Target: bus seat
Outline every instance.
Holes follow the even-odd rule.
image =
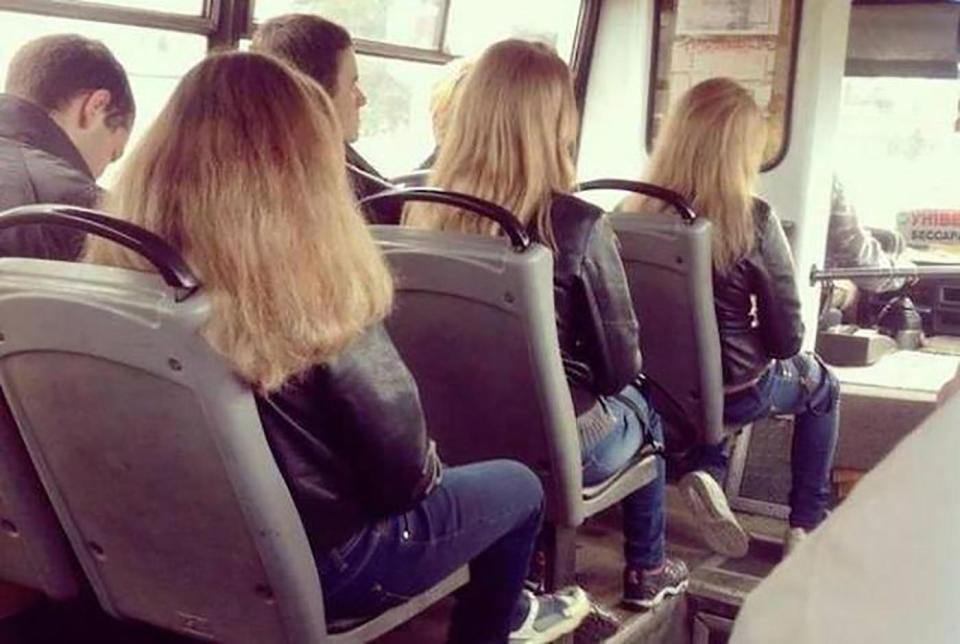
[[[222,642],[279,643],[356,642],[376,638],[467,580],[463,568],[437,588],[354,629],[328,637],[320,583],[311,550],[296,509],[266,441],[252,393],[198,334],[209,314],[210,302],[177,254],[160,239],[125,222],[75,208],[40,206],[15,209],[0,216],[0,229],[19,223],[59,223],[102,235],[142,252],[161,274],[99,266],[10,258],[0,260],[0,319],[3,323],[0,351],[0,381],[24,441],[83,568],[103,608],[114,616],[138,619],[194,637]]]
[[[370,198],[451,203],[483,213],[498,212],[508,237],[489,237],[393,227],[373,227],[373,233],[398,278],[397,302],[386,326],[419,386],[428,428],[446,462],[458,464],[494,458],[511,458],[529,465],[542,479],[546,493],[548,522],[559,531],[556,549],[568,552],[551,560],[548,587],[572,581],[572,529],[594,514],[610,506],[656,477],[655,459],[645,454],[604,484],[585,489],[582,484],[580,448],[572,402],[560,358],[553,297],[553,255],[546,247],[530,243],[511,213],[479,199],[424,187],[383,194]]]
[[[692,442],[719,442],[726,434],[723,424],[723,385],[718,331],[713,300],[710,243],[710,223],[702,218],[688,225],[672,214],[657,213],[643,214],[624,213],[611,216],[611,222],[621,243],[621,254],[640,327],[641,350],[652,402],[670,424],[684,434],[681,444]],[[678,447],[677,437],[667,443]]]
[[[712,291],[711,222],[696,216],[680,195],[660,187],[633,181],[599,180],[580,184],[579,190],[616,189],[652,196],[670,205],[676,212],[616,213],[609,216],[621,245],[621,254],[639,324],[644,373],[648,380],[651,401],[667,422],[667,450],[679,452],[698,443],[718,443],[740,428],[725,428],[723,421],[723,384],[719,336]]]
[[[80,586],[79,572],[68,543],[21,439],[4,397],[0,396],[0,581],[39,591],[53,599],[64,600],[76,595]]]

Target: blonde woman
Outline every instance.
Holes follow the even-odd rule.
[[[264,431],[305,526],[322,579],[327,615],[332,619],[370,616],[421,592],[470,561],[471,578],[453,614],[450,638],[459,642],[547,642],[550,634],[577,626],[564,597],[533,598],[521,591],[542,513],[542,489],[536,476],[518,462],[494,461],[444,470],[426,433],[417,388],[380,323],[391,307],[392,279],[365,226],[344,172],[343,138],[330,100],[318,84],[271,57],[235,53],[211,56],[189,72],[129,160],[106,206],[113,213],[156,233],[175,246],[201,278],[212,301],[211,316],[203,332],[210,343],[254,389]],[[87,252],[88,261],[148,270],[140,258],[103,240],[94,240]]]
[[[790,527],[785,541],[787,553],[825,517],[830,495],[829,476],[838,433],[838,384],[832,373],[812,353],[799,353],[804,332],[792,258],[780,222],[766,203],[754,196],[761,167],[766,138],[766,124],[750,93],[730,79],[716,78],[695,85],[679,101],[658,138],[646,180],[675,191],[687,198],[697,213],[711,221],[715,306],[720,335],[725,393],[724,422],[742,425],[773,414],[794,414]],[[747,536],[732,514],[718,482],[723,480],[728,462],[722,445],[706,445],[700,451],[697,470],[686,475],[680,484],[710,546],[724,554],[741,557],[748,548]],[[661,206],[632,195],[621,206],[622,210],[640,212]]]
[[[464,80],[473,66],[473,60],[469,58],[461,58],[448,63],[445,69],[445,74],[432,88],[430,106],[432,123],[436,147],[430,155],[421,165],[419,169],[424,170],[431,168],[434,164],[441,144],[446,134]]]
[[[610,477],[634,457],[643,444],[663,443],[661,421],[634,384],[641,372],[638,329],[612,230],[600,210],[571,196],[575,173],[572,155],[578,123],[570,73],[565,63],[548,46],[510,39],[490,47],[478,60],[467,78],[429,184],[478,196],[509,209],[526,225],[533,236],[554,250],[554,288],[559,341],[575,410],[582,449],[584,484],[596,484]],[[687,573],[684,563],[664,558],[663,465],[660,461],[658,479],[630,496],[623,502],[625,544],[624,601],[632,607],[649,608],[686,587]],[[408,205],[406,224],[413,226],[492,235],[499,234],[497,225],[447,206]]]

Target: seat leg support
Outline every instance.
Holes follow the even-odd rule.
[[[545,589],[549,592],[576,584],[576,528],[546,524],[541,535],[541,547],[545,557],[546,566],[544,583]]]

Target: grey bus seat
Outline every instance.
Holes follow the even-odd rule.
[[[0,395],[0,583],[7,582],[39,591],[54,599],[63,600],[76,596],[80,587],[80,578],[72,552],[22,441],[5,400]]]
[[[435,589],[346,633],[328,636],[320,582],[309,544],[295,507],[265,439],[251,391],[198,334],[209,314],[210,302],[174,252],[155,236],[104,216],[72,208],[33,207],[0,214],[0,229],[17,219],[34,224],[38,218],[102,233],[146,253],[162,275],[100,266],[20,259],[0,259],[0,381],[25,443],[80,562],[104,610],[116,616],[134,618],[196,637],[222,642],[297,643],[365,641],[381,635],[465,581],[463,568]]]
[[[599,180],[581,184],[580,189],[619,189],[649,195],[668,203],[681,215],[673,212],[619,213],[610,216],[621,245],[621,254],[640,327],[641,349],[652,402],[667,422],[668,429],[667,447],[672,451],[703,442],[715,443],[725,439],[729,432],[723,422],[723,385],[719,337],[712,292],[711,222],[696,216],[680,195],[660,187],[631,181]]]
[[[420,187],[376,196],[369,199],[453,202],[464,207],[499,210],[501,216],[515,221],[503,230],[510,238],[455,234],[398,227],[373,227],[374,236],[398,277],[398,298],[388,324],[389,332],[418,383],[430,434],[437,440],[442,458],[453,465],[493,458],[511,458],[529,465],[542,479],[546,492],[548,521],[558,528],[575,528],[589,516],[614,504],[656,477],[654,458],[640,458],[608,482],[585,490],[582,484],[580,446],[573,407],[559,352],[553,296],[553,255],[546,247],[529,243],[510,213],[472,197]],[[573,561],[558,561],[556,573],[569,579]]]

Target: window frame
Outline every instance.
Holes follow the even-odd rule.
[[[28,14],[165,30],[203,35],[208,38],[208,51],[239,49],[241,39],[251,38],[257,26],[254,20],[255,0],[203,0],[201,15],[195,16],[104,4],[93,1],[80,3],[69,0],[0,0],[0,10]],[[421,48],[365,39],[355,39],[357,54],[437,65],[444,65],[457,57],[445,51],[446,39],[452,0],[442,0],[433,48]],[[601,0],[581,0],[570,63],[578,104],[583,105],[598,25]]]
[[[417,47],[360,38],[354,38],[355,49],[358,54],[370,56],[439,65],[445,64],[459,57],[445,51],[451,4],[453,0],[442,0],[441,8],[433,47],[429,48]],[[596,34],[599,11],[601,0],[580,0],[580,10],[574,37],[574,44],[570,64],[575,80],[581,76],[583,66],[588,64]],[[258,26],[254,20],[256,0],[233,0],[247,6],[247,21],[241,37],[251,39]]]
[[[81,3],[70,0],[0,0],[0,10],[47,17],[55,17],[123,26],[140,27],[207,36],[207,52],[239,49],[242,40],[251,38],[257,27],[254,19],[256,0],[203,0],[201,15],[191,15],[105,4],[94,0]],[[433,48],[422,48],[360,38],[354,40],[356,52],[360,55],[441,66],[458,57],[445,51],[452,0],[442,0]],[[569,61],[581,124],[590,70],[598,29],[602,0],[580,0],[580,4]]]
[[[150,28],[210,36],[216,31],[222,4],[230,4],[232,0],[204,0],[201,14],[196,16],[151,10],[130,8],[93,2],[78,3],[67,0],[0,0],[0,10],[45,16]]]
[[[776,156],[762,165],[761,172],[767,172],[773,170],[783,162],[789,151],[792,138],[792,125],[794,108],[796,79],[798,63],[801,25],[804,13],[804,0],[795,0],[791,39],[789,67],[787,75],[786,103],[784,117],[784,128],[781,146]],[[645,140],[648,155],[652,153],[654,143],[653,136],[656,101],[656,91],[658,80],[660,41],[663,0],[655,0],[653,23],[653,35],[651,39],[651,64],[649,76]]]

